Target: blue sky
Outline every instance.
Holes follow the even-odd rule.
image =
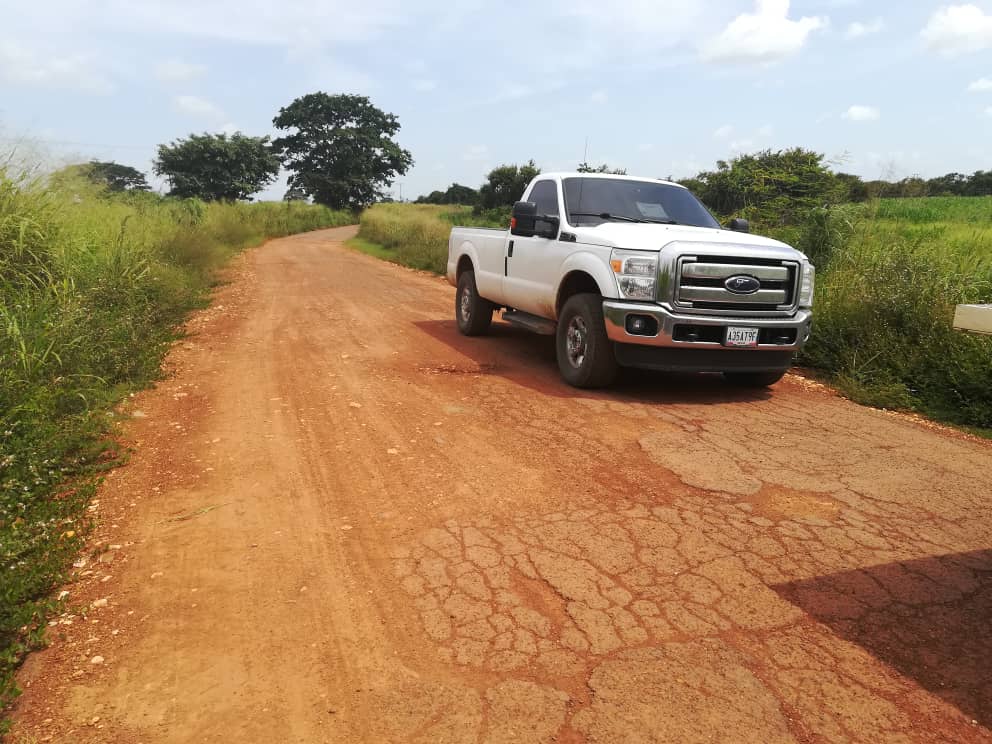
[[[841,168],[871,178],[992,169],[992,0],[965,2],[854,0],[546,0],[542,3],[420,0],[283,0],[279,3],[236,0],[0,0],[0,150],[26,137],[52,160],[114,159],[149,171],[156,145],[194,132],[230,130],[271,135],[271,118],[296,96],[317,90],[362,93],[401,119],[400,143],[414,154],[415,167],[399,181],[406,199],[457,182],[476,187],[497,164],[535,159],[545,170],[575,168],[588,142],[588,158],[651,176],[687,176],[740,152],[799,145],[823,152]],[[279,199],[285,187],[277,183],[264,196]]]

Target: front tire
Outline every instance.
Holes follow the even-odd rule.
[[[723,375],[727,382],[736,386],[752,388],[764,388],[769,387],[780,381],[785,374],[787,370],[772,370],[764,372],[724,372]]]
[[[485,335],[490,329],[494,308],[493,304],[481,297],[478,293],[473,271],[464,271],[458,280],[455,302],[455,313],[459,331],[466,336],[474,336]]]
[[[612,341],[607,336],[602,307],[602,296],[590,293],[581,293],[568,299],[562,309],[558,322],[556,337],[557,360],[562,378],[569,384],[578,388],[595,388],[608,386],[615,380],[618,369]]]

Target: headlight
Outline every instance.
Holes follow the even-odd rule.
[[[808,308],[812,307],[813,303],[815,284],[815,267],[810,262],[805,262],[803,266],[803,271],[799,295],[799,306]]]
[[[635,300],[655,300],[658,265],[658,254],[635,251],[613,250],[611,257],[611,266],[616,276],[620,291],[624,298]]]

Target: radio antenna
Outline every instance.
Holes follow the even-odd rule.
[[[580,181],[578,200],[574,211],[582,212],[582,196],[585,178],[580,177],[579,181]],[[583,161],[582,165],[587,165],[588,149],[588,137],[586,135],[585,140]],[[563,195],[564,193],[564,187],[563,189]],[[567,210],[567,203],[566,208]]]

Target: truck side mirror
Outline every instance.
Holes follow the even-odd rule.
[[[537,211],[537,205],[533,202],[520,201],[515,203],[512,209],[510,229],[511,234],[523,237],[530,237],[534,236],[536,231]]]
[[[537,222],[541,223],[542,229],[538,230],[534,233],[540,237],[551,239],[557,238],[560,226],[560,218],[552,215],[542,215],[537,218]]]
[[[738,218],[734,218],[727,224],[728,230],[746,233],[749,233],[749,220]]]

